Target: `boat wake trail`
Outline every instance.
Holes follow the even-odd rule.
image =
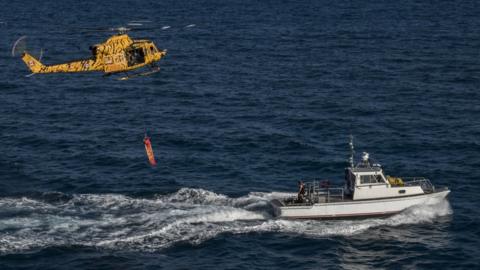
[[[61,194],[45,194],[45,198],[52,196],[56,199],[6,198],[0,198],[0,253],[5,254],[26,252],[56,246],[79,246],[109,249],[155,251],[180,243],[199,244],[222,233],[241,234],[252,232],[273,232],[295,234],[307,237],[322,237],[334,235],[349,235],[362,232],[369,228],[381,226],[396,226],[404,224],[426,223],[431,222],[437,217],[451,214],[450,204],[445,200],[409,209],[402,213],[389,218],[348,221],[318,221],[308,220],[297,221],[274,219],[271,214],[270,200],[288,195],[284,193],[271,193],[253,192],[243,197],[233,198],[201,189],[183,188],[173,194],[161,195],[149,199],[135,198],[117,194],[84,194],[69,196]]]

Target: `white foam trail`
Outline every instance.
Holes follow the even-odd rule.
[[[401,213],[388,218],[379,218],[359,220],[318,221],[316,220],[269,220],[257,225],[242,228],[234,233],[259,232],[281,232],[299,234],[317,237],[323,237],[333,235],[350,235],[360,233],[369,229],[381,226],[398,226],[408,224],[430,223],[439,217],[449,215],[453,212],[447,200],[436,201],[436,204],[424,205],[415,206]]]
[[[190,24],[186,26],[185,27],[185,28],[189,28],[197,26],[194,24]]]
[[[160,29],[165,30],[170,28],[170,26],[164,26]]]
[[[202,189],[183,188],[172,194],[160,195],[152,199],[133,198],[117,194],[87,194],[75,195],[65,202],[48,203],[28,198],[0,198],[0,253],[15,253],[54,246],[79,245],[111,249],[153,251],[182,242],[197,244],[223,233],[240,234],[254,232],[273,232],[302,235],[306,237],[326,237],[334,235],[346,236],[361,233],[378,226],[397,226],[407,224],[431,223],[441,216],[452,214],[449,202],[444,200],[411,208],[400,214],[388,218],[348,221],[281,220],[272,218],[269,213],[269,203],[270,199],[293,195],[288,193],[271,193],[253,192],[243,197],[233,198]]]
[[[166,203],[175,203],[198,204],[227,205],[244,208],[250,208],[261,205],[266,206],[272,199],[288,197],[296,194],[292,193],[286,193],[274,192],[270,193],[256,192],[252,192],[245,196],[237,198],[230,198],[224,195],[201,189],[183,188],[174,194],[163,196],[159,196],[158,199]]]
[[[128,22],[132,23],[148,23],[153,21],[150,20],[133,20]]]

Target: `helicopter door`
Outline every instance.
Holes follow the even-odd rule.
[[[144,52],[142,48],[135,48],[126,51],[126,54],[128,66],[134,66],[139,64],[143,64],[145,61],[145,56]]]

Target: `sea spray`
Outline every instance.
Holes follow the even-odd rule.
[[[153,198],[134,198],[119,194],[74,194],[67,200],[53,201],[25,198],[0,198],[0,253],[15,253],[55,246],[69,246],[74,245],[110,249],[127,250],[155,251],[180,243],[198,244],[224,233],[241,234],[254,232],[261,233],[269,232],[294,234],[309,238],[336,236],[347,236],[361,233],[378,226],[396,226],[408,224],[431,223],[438,217],[451,214],[452,210],[447,200],[434,201],[429,204],[413,207],[401,213],[388,218],[380,218],[357,220],[322,221],[316,220],[285,220],[272,217],[269,204],[270,199],[293,195],[286,193],[275,193],[252,192],[242,197],[234,198],[201,189],[183,188],[173,194],[158,195]]]

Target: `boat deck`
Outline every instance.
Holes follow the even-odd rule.
[[[328,181],[322,180],[323,181],[314,180],[305,184],[305,191],[301,198],[295,196],[278,200],[277,206],[307,206],[320,203],[335,203],[340,202],[353,201],[351,194],[346,194],[344,187],[330,187]],[[405,186],[405,187],[412,186],[420,186],[425,194],[433,193],[435,192],[435,188],[428,179],[421,177],[402,177],[404,180],[398,185],[391,183],[392,187]]]
[[[329,194],[315,194],[315,196],[310,196],[310,198],[308,198],[308,197],[301,201],[299,201],[297,197],[292,197],[286,198],[282,200],[277,200],[280,205],[281,203],[281,206],[307,206],[312,205],[318,203],[332,203],[339,202],[352,201],[352,198],[349,196],[333,196]]]
[[[351,196],[346,195],[340,196],[333,195],[326,193],[328,194],[311,194],[301,202],[299,202],[297,196],[294,196],[282,199],[276,199],[272,201],[273,205],[278,207],[301,206],[309,206],[320,203],[329,203],[346,202],[350,202],[354,201]],[[447,186],[434,189],[433,191],[428,192],[418,195],[400,196],[395,198],[409,197],[430,194],[441,193],[448,190]],[[387,198],[376,198],[373,200],[382,200]],[[363,200],[355,200],[358,201],[365,201]]]

